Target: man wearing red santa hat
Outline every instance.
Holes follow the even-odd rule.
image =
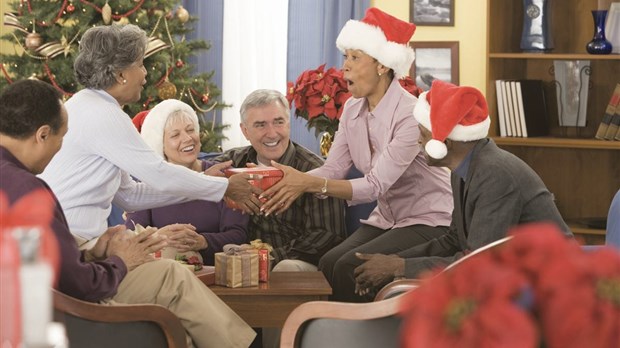
[[[455,261],[467,253],[504,237],[512,226],[535,221],[552,221],[568,236],[573,236],[555,206],[552,196],[536,173],[524,162],[512,154],[497,147],[492,139],[487,138],[490,121],[485,97],[476,89],[471,87],[460,87],[435,79],[430,90],[421,95],[414,109],[414,116],[418,122],[421,134],[420,143],[424,148],[425,156],[429,165],[439,167],[447,167],[452,171],[451,178],[454,207],[449,233],[394,255],[370,254],[360,255],[366,262],[355,270],[357,285],[365,292],[383,285],[397,276],[416,278],[424,271],[439,265],[446,265]]]

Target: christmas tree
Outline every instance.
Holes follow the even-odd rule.
[[[73,72],[73,61],[77,55],[79,38],[89,27],[101,25],[134,24],[144,29],[149,38],[144,64],[148,72],[146,85],[139,103],[124,106],[124,110],[132,117],[141,111],[150,109],[162,100],[172,98],[181,100],[194,107],[201,120],[201,130],[202,150],[206,152],[218,151],[220,142],[223,137],[222,131],[228,125],[216,125],[213,111],[209,117],[209,111],[226,106],[216,101],[220,94],[219,88],[210,82],[213,72],[196,74],[187,60],[199,50],[209,49],[209,44],[202,40],[186,40],[185,35],[193,30],[191,24],[197,20],[182,7],[179,0],[19,0],[12,3],[13,13],[4,14],[4,25],[13,28],[1,38],[15,45],[14,53],[0,55],[1,68],[0,89],[14,80],[34,78],[51,83],[68,98],[82,87],[76,81]]]

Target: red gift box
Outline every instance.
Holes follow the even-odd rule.
[[[248,182],[252,185],[261,189],[264,190],[268,189],[282,179],[283,175],[282,171],[276,168],[272,167],[255,167],[251,168],[231,168],[224,170],[226,177],[229,177],[235,174],[242,173],[257,175],[259,175],[263,178],[259,179],[249,179]],[[229,200],[225,200],[229,208],[236,209],[240,208],[233,202]]]

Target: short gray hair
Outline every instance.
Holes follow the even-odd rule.
[[[288,101],[284,95],[280,92],[275,90],[263,89],[258,89],[249,94],[245,99],[242,104],[240,110],[241,122],[245,123],[247,110],[250,109],[270,105],[274,103],[279,103],[286,115],[288,120],[290,116],[290,109]]]
[[[116,73],[127,68],[132,64],[144,57],[147,43],[146,33],[135,24],[122,25],[98,26],[89,29],[83,34],[79,46],[79,53],[74,63],[74,72],[79,83],[88,88],[101,89],[107,89],[116,83]]]

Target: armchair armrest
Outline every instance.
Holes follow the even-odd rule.
[[[64,314],[94,322],[105,323],[151,322],[158,326],[161,330],[165,338],[168,347],[183,348],[187,348],[186,336],[186,332],[179,319],[174,314],[164,307],[156,304],[122,305],[117,305],[111,306],[92,303],[76,299],[53,289],[53,299],[54,309]]]
[[[420,286],[421,281],[417,279],[399,279],[394,281],[393,281],[386,285],[379,291],[375,297],[374,301],[380,301],[388,299],[396,296],[401,295]]]
[[[345,341],[356,347],[373,346],[373,344],[360,335],[367,335],[378,339],[382,333],[397,342],[398,338],[398,327],[400,320],[397,316],[400,298],[396,297],[379,302],[366,303],[362,304],[321,301],[307,302],[297,307],[288,317],[282,330],[281,343],[281,348],[301,347],[302,336],[314,335],[323,336],[313,340],[329,340],[333,346],[345,347]],[[320,322],[325,321],[326,325],[314,327],[311,331],[311,324]],[[382,331],[373,333],[373,328]],[[321,346],[330,346],[327,341]],[[391,346],[386,341],[382,346]],[[333,330],[334,334],[327,332],[327,330]],[[336,336],[339,342],[333,341]]]

